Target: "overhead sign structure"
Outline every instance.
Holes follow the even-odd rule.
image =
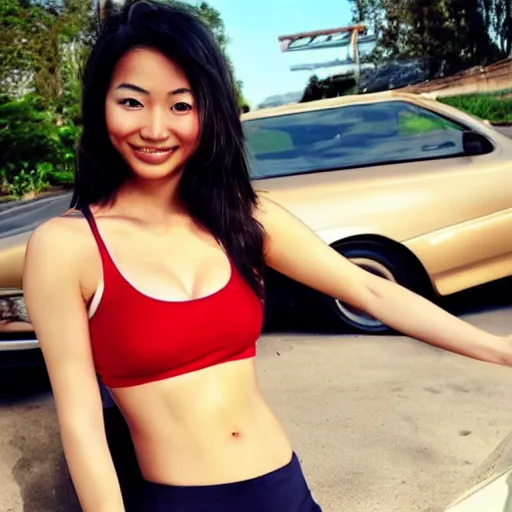
[[[361,44],[365,43],[376,42],[376,36],[366,34],[366,25],[360,24],[340,28],[300,33],[296,34],[279,36],[279,40],[281,51],[285,52],[342,47],[352,46],[357,43]]]
[[[314,69],[351,64],[355,64],[356,68],[356,81],[359,85],[359,79],[361,71],[359,53],[359,45],[376,42],[376,36],[367,34],[367,28],[365,24],[352,25],[338,28],[299,33],[295,34],[279,36],[278,40],[279,42],[281,51],[285,53],[299,51],[303,51],[341,47],[349,47],[349,56],[345,59],[338,59],[322,63],[310,64],[300,64],[291,66],[291,71],[313,70]]]

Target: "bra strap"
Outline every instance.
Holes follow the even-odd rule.
[[[102,260],[109,259],[109,254],[106,246],[99,232],[96,221],[88,205],[82,207],[82,212],[90,227],[92,233],[97,245],[101,255]]]

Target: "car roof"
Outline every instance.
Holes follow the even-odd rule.
[[[332,108],[354,104],[362,104],[380,102],[396,99],[408,100],[413,102],[421,97],[421,95],[394,90],[374,93],[355,95],[347,95],[301,103],[295,103],[278,106],[259,109],[242,114],[241,118],[242,122],[244,121],[290,114]]]

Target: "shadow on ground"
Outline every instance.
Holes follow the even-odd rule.
[[[79,512],[80,508],[76,498],[62,451],[53,407],[46,405],[51,399],[50,385],[44,368],[33,368],[23,369],[10,369],[2,372],[0,379],[0,411],[5,412],[8,418],[7,427],[9,431],[2,434],[9,435],[8,443],[19,455],[11,471],[12,478],[19,488],[23,503],[23,512]]]

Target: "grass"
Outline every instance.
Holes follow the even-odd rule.
[[[493,123],[512,123],[512,97],[509,96],[512,94],[512,89],[489,93],[482,93],[453,96],[438,98],[439,101],[459,109],[481,119],[487,120]]]

